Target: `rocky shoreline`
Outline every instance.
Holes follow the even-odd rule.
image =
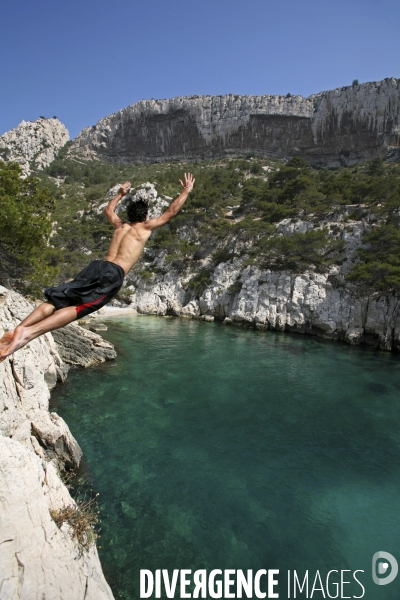
[[[167,251],[148,248],[140,264],[128,274],[125,283],[125,294],[130,293],[130,307],[142,314],[168,315],[201,319],[207,321],[219,320],[226,324],[265,330],[269,329],[314,335],[353,344],[364,344],[387,351],[400,351],[400,294],[394,291],[382,292],[351,283],[346,277],[358,259],[358,251],[363,245],[363,236],[379,223],[366,205],[344,205],[321,219],[310,214],[307,219],[301,218],[284,219],[275,225],[277,235],[287,236],[325,229],[331,238],[342,241],[343,249],[340,263],[334,264],[323,272],[318,272],[313,265],[301,272],[263,268],[261,258],[256,255],[251,265],[251,252],[257,245],[256,237],[246,244],[234,237],[224,239],[205,249],[203,260],[189,262],[184,269],[176,270],[168,260]],[[145,183],[139,193],[153,206],[160,210],[158,197],[154,184]],[[193,244],[199,244],[196,227],[183,226],[178,232],[179,236]],[[215,264],[212,253],[219,248],[228,250],[233,259]],[[191,281],[202,272],[206,272],[208,278],[202,291],[195,291]],[[356,209],[363,216],[356,220],[351,216]]]
[[[155,275],[149,282],[133,272],[131,276],[135,289],[131,299],[131,307],[143,314],[168,315],[201,319],[207,321],[220,320],[225,324],[264,330],[268,329],[314,335],[355,345],[362,344],[388,351],[400,351],[400,297],[397,293],[366,292],[345,281],[338,269],[332,269],[328,275],[308,271],[298,274],[281,271],[264,270],[255,266],[243,267],[243,260],[219,264],[210,275],[211,283],[198,299],[187,292],[187,277],[171,272],[164,275]]]
[[[11,599],[46,598],[46,600],[110,600],[114,597],[103,575],[96,547],[92,546],[89,551],[81,553],[66,522],[59,530],[49,511],[58,511],[75,504],[59,475],[64,468],[78,467],[83,453],[64,420],[54,412],[49,412],[50,391],[59,380],[64,382],[70,365],[86,367],[116,357],[114,347],[96,334],[86,330],[75,323],[53,334],[47,334],[35,340],[0,365],[0,598]],[[0,333],[13,327],[32,310],[33,305],[19,294],[0,286]]]

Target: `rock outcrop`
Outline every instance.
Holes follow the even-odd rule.
[[[97,552],[94,546],[89,552],[80,556],[66,526],[59,529],[50,514],[50,510],[57,510],[72,503],[68,491],[60,481],[53,465],[44,461],[17,441],[0,435],[0,496],[2,509],[0,513],[0,597],[5,600],[45,598],[49,600],[98,600],[103,599],[111,600],[113,596],[109,587],[103,576]]]
[[[0,364],[0,596],[1,600],[40,598],[51,600],[76,600],[80,599],[111,600],[113,595],[103,575],[95,546],[81,554],[65,523],[60,530],[49,513],[75,504],[67,489],[58,476],[59,469],[78,466],[82,455],[81,449],[61,417],[48,411],[50,392],[58,380],[65,380],[68,368],[61,355],[68,355],[68,347],[77,347],[77,331],[85,331],[76,325],[67,329],[57,344],[49,333],[33,341]],[[20,295],[0,287],[0,334],[13,327],[31,311],[33,306]],[[82,349],[80,364],[93,364],[95,351],[99,362],[112,355],[112,346],[101,340],[100,336],[90,332],[84,332],[83,348],[88,349],[88,357]]]
[[[213,267],[211,257],[204,259],[200,268],[209,270],[210,283],[200,295],[195,295],[189,283],[195,273],[191,271],[182,273],[171,271],[163,255],[149,256],[150,262],[144,265],[154,270],[151,276],[141,277],[140,271],[133,270],[128,276],[127,287],[132,290],[131,304],[139,313],[199,318],[207,321],[220,320],[227,324],[310,334],[332,339],[339,339],[351,344],[365,344],[387,350],[400,350],[400,294],[394,293],[372,292],[350,283],[345,278],[357,258],[357,248],[361,246],[363,234],[371,228],[367,210],[362,221],[351,221],[345,208],[342,212],[322,221],[307,221],[286,219],[276,225],[277,231],[286,235],[296,232],[304,232],[325,227],[337,238],[343,240],[345,247],[342,265],[333,265],[325,275],[309,269],[298,275],[287,271],[274,271],[254,266],[245,266],[248,256],[242,253],[229,262],[223,262]],[[234,241],[230,250],[235,257]]]
[[[255,267],[243,268],[241,260],[230,263],[220,263],[211,275],[212,282],[199,298],[193,298],[187,291],[188,278],[174,272],[163,275],[156,275],[153,280],[142,280],[138,277],[132,277],[137,290],[132,296],[132,305],[139,313],[199,318],[208,321],[221,320],[226,324],[232,324],[265,330],[270,329],[310,334],[332,339],[339,339],[351,344],[365,344],[385,350],[400,350],[400,298],[398,294],[362,294],[356,287],[345,282],[333,269],[329,275],[307,272],[298,275],[288,272],[273,272]],[[239,283],[240,291],[235,291],[235,283]]]
[[[128,194],[123,197],[116,208],[115,212],[118,214],[122,213],[126,208],[127,203],[131,201],[144,200],[149,206],[148,214],[149,218],[154,218],[159,216],[169,205],[172,198],[168,196],[162,198],[158,195],[155,187],[155,183],[146,182],[131,190]],[[117,194],[122,184],[118,183],[108,191],[105,197],[105,202],[100,204],[95,210],[97,214],[102,214],[109,201]]]
[[[83,157],[115,162],[158,161],[177,159],[213,158],[224,155],[242,155],[249,152],[279,158],[301,156],[316,166],[337,166],[356,163],[379,157],[395,157],[399,155],[400,130],[400,79],[389,78],[382,81],[344,87],[319,93],[306,98],[299,96],[245,96],[235,95],[178,97],[168,100],[152,100],[140,101],[102,119],[94,126],[85,128],[73,141],[70,152],[79,154]]]
[[[0,159],[4,161],[13,161],[19,163],[25,176],[29,175],[33,169],[42,169],[50,164],[54,159],[59,149],[64,146],[69,139],[69,133],[64,124],[59,121],[57,117],[49,118],[40,117],[39,119],[33,122],[29,121],[22,121],[16,128],[9,131],[0,136]]]
[[[54,331],[52,335],[57,345],[62,360],[68,365],[88,367],[96,363],[114,359],[117,356],[113,346],[95,333],[79,326],[79,325],[72,324],[61,329]]]

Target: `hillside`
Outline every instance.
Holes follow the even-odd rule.
[[[262,328],[270,327],[310,333],[357,343],[364,342],[390,349],[400,346],[400,333],[397,329],[398,293],[400,286],[399,250],[400,166],[398,162],[385,163],[378,159],[361,166],[317,170],[298,158],[286,162],[252,157],[198,162],[190,164],[177,162],[147,165],[120,165],[71,160],[64,150],[41,176],[43,185],[49,186],[56,199],[54,234],[51,239],[54,264],[60,267],[59,280],[70,277],[91,259],[104,256],[112,230],[103,215],[106,193],[114,184],[129,179],[138,193],[159,204],[167,204],[179,191],[178,179],[189,167],[196,177],[196,186],[182,211],[170,224],[158,230],[148,243],[145,253],[129,276],[118,297],[133,304],[143,313],[184,315]]]

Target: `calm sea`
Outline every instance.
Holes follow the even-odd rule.
[[[243,569],[279,569],[279,598],[287,598],[287,570],[296,571],[301,581],[308,569],[310,592],[318,570],[327,596],[326,575],[332,569],[331,582],[340,581],[340,571],[344,569],[344,597],[361,596],[362,590],[351,574],[357,570],[367,600],[399,600],[400,576],[390,585],[374,585],[371,574],[372,555],[383,550],[400,559],[400,357],[305,336],[239,329],[183,319],[171,319],[143,316],[110,318],[104,337],[117,346],[117,360],[92,369],[71,371],[66,384],[58,386],[52,396],[52,407],[65,419],[83,450],[87,472],[100,500],[102,523],[100,554],[104,571],[117,599],[139,599],[139,569],[192,569]],[[323,592],[315,590],[312,598],[324,598]],[[335,598],[335,586],[328,591]]]

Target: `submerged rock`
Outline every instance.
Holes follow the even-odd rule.
[[[94,332],[101,331],[107,331],[108,327],[103,323],[93,323],[89,325],[89,329]]]

